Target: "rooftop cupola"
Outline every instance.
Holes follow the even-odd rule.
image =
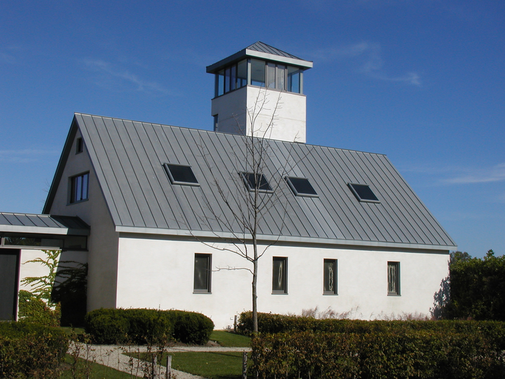
[[[244,49],[222,60],[207,67],[207,72],[215,75],[215,94],[212,100],[212,109],[211,113],[214,118],[214,127],[215,131],[283,140],[293,142],[306,142],[306,98],[303,92],[303,72],[313,66],[312,62],[303,60],[295,56],[261,42],[257,42]]]

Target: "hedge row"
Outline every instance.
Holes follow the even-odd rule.
[[[57,377],[56,371],[68,348],[68,338],[63,331],[55,328],[38,325],[32,323],[18,322],[0,322],[0,378],[36,378]]]
[[[374,321],[339,319],[318,319],[311,317],[290,316],[274,314],[258,313],[258,325],[260,333],[271,333],[269,334],[309,331],[317,332],[366,334],[371,333],[407,333],[411,331],[421,331],[448,332],[466,334],[479,334],[490,340],[500,348],[505,351],[505,322],[497,321],[448,320],[426,321],[416,320],[394,321],[372,320]],[[240,333],[248,335],[252,334],[252,317],[251,312],[245,312],[240,315],[237,329]]]
[[[150,309],[99,309],[88,313],[85,317],[85,330],[91,337],[94,343],[103,344],[124,344],[128,343],[139,344],[163,344],[173,340],[185,343],[201,345],[207,343],[214,328],[213,322],[207,317],[199,313],[171,310],[165,311]]]
[[[468,334],[430,330],[411,330],[407,332],[389,333],[316,333],[312,331],[261,335],[252,340],[253,370],[258,372],[260,378],[376,378],[505,378],[505,369],[503,351],[479,333]]]

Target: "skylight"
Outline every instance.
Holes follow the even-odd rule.
[[[269,192],[273,191],[271,187],[263,174],[244,172],[239,173],[243,179],[245,184],[250,191],[258,190],[264,192]]]
[[[379,202],[379,200],[368,185],[364,184],[360,184],[348,183],[348,185],[352,191],[359,201],[366,202]]]
[[[181,165],[175,164],[171,164],[165,163],[164,166],[172,184],[187,185],[199,185],[197,180],[190,166]]]
[[[285,177],[286,180],[291,189],[296,196],[305,196],[318,197],[317,193],[313,187],[310,183],[308,179],[304,178],[292,177]]]

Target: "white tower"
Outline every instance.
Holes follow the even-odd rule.
[[[303,92],[303,72],[313,66],[312,62],[306,61],[261,42],[256,43],[214,64],[207,67],[207,72],[215,75],[215,96],[212,100],[212,115],[214,119],[214,131],[246,135],[251,135],[294,142],[306,142],[306,98]]]

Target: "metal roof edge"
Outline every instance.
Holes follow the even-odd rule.
[[[326,245],[350,246],[355,247],[359,246],[368,247],[420,250],[441,251],[444,253],[458,249],[456,245],[447,246],[441,245],[434,245],[399,243],[372,241],[329,239],[302,237],[280,236],[258,235],[257,240],[261,243],[265,242],[270,243],[274,242]],[[240,234],[227,232],[194,231],[175,229],[144,228],[124,226],[116,226],[115,231],[119,233],[145,234],[175,236],[179,237],[208,238],[236,239]],[[250,235],[245,234],[239,238],[246,240],[252,239]]]

